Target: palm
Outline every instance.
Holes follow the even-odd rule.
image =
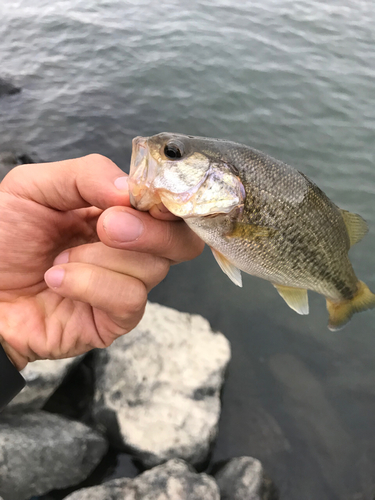
[[[41,205],[33,201],[17,197],[7,193],[0,193],[0,210],[3,222],[0,227],[0,332],[6,329],[18,337],[19,343],[22,344],[21,332],[32,333],[29,343],[30,351],[36,353],[35,357],[47,357],[51,353],[51,343],[55,344],[52,350],[56,352],[56,357],[71,356],[87,350],[91,347],[104,345],[100,336],[106,334],[113,325],[106,314],[101,311],[95,310],[88,304],[62,297],[47,287],[43,274],[51,267],[56,256],[64,249],[84,243],[97,241],[95,226],[100,210],[91,208],[62,212]],[[30,359],[30,353],[22,353]]]

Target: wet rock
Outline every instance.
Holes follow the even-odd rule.
[[[21,92],[21,88],[16,86],[10,82],[2,78],[0,78],[0,97],[7,95],[12,95]]]
[[[6,412],[17,412],[27,410],[35,410],[40,409],[54,392],[71,369],[80,361],[82,357],[56,360],[45,360],[37,361],[28,364],[26,368],[21,372],[27,383],[26,387],[23,390],[6,408]]]
[[[55,488],[63,488],[77,484],[87,477],[99,462],[107,450],[107,442],[101,435],[83,424],[68,420],[63,417],[40,411],[22,415],[14,414],[1,414],[0,419],[0,493],[6,500],[26,500],[35,495],[41,495]]]
[[[277,491],[273,484],[264,474],[262,464],[257,460],[251,457],[242,456],[231,459],[226,465],[215,474],[215,478],[220,489],[221,500],[277,500],[278,496]]]
[[[133,479],[124,478],[111,481],[100,486],[84,489],[77,491],[65,498],[65,500],[177,500],[220,500],[219,489],[213,478],[205,474],[198,474],[187,464],[181,460],[174,459],[164,464],[150,470]]]
[[[0,181],[2,180],[9,171],[17,165],[17,159],[14,153],[8,152],[0,152]]]
[[[37,160],[27,154],[17,154],[13,152],[0,152],[0,181],[10,170],[16,166],[23,164],[28,164],[35,163]]]
[[[94,417],[99,426],[105,429],[114,444],[134,454],[148,468],[174,458],[182,458],[194,465],[199,465],[206,460],[217,433],[220,413],[220,390],[223,383],[225,370],[230,358],[230,344],[223,335],[212,331],[208,322],[200,316],[183,313],[149,302],[144,318],[137,328],[127,335],[119,339],[109,348],[98,353],[97,368],[97,389],[94,405]]]

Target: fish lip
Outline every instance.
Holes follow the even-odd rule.
[[[138,136],[132,140],[132,154],[130,168],[130,175],[134,174],[136,169],[137,169],[145,156],[146,156],[148,147],[147,138]]]
[[[138,210],[145,211],[149,210],[154,203],[150,200],[154,196],[150,193],[152,182],[155,176],[155,161],[152,161],[149,149],[147,137],[137,136],[132,141],[132,151],[129,176],[129,196],[131,205]]]

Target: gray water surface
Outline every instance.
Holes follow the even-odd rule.
[[[132,136],[153,134],[164,130],[236,140],[260,149],[298,168],[315,181],[339,206],[361,214],[369,222],[370,234],[349,253],[358,276],[375,290],[375,161],[375,8],[371,0],[320,1],[316,0],[268,0],[245,2],[239,0],[141,1],[98,0],[90,2],[79,0],[2,0],[0,7],[0,75],[24,87],[21,94],[0,99],[0,148],[37,153],[43,160],[56,160],[97,152],[111,157],[123,170],[128,170]],[[233,357],[224,391],[220,433],[213,455],[213,462],[244,454],[260,458],[280,489],[282,500],[372,500],[375,490],[375,311],[357,315],[344,331],[333,334],[326,329],[327,314],[323,297],[310,293],[310,316],[299,316],[289,309],[269,283],[245,275],[243,289],[236,288],[220,270],[207,249],[198,260],[174,267],[165,281],[151,293],[151,299],[182,310],[203,314],[232,341]]]

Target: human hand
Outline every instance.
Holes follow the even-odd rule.
[[[82,158],[47,164],[19,166],[12,170],[0,184],[0,341],[11,360],[19,370],[35,359],[53,359],[76,356],[96,347],[102,348],[110,345],[117,337],[130,331],[139,323],[144,311],[148,291],[164,278],[171,264],[194,258],[203,250],[203,243],[182,221],[156,208],[150,214],[136,211],[130,207],[126,175],[110,160],[99,155],[90,155]]]

